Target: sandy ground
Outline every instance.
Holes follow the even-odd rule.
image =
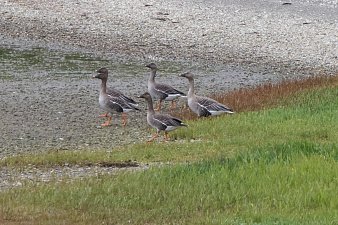
[[[73,52],[85,53],[124,64],[130,60],[144,65],[149,62],[157,62],[163,68],[164,62],[174,62],[183,71],[192,70],[199,75],[198,84],[201,92],[224,91],[268,81],[321,74],[338,74],[338,1],[330,0],[269,1],[265,0],[250,1],[242,0],[177,1],[113,0],[90,1],[86,0],[58,0],[54,1],[42,0],[0,0],[0,47],[24,49],[40,47],[48,51]],[[111,149],[118,145],[144,141],[150,133],[146,131],[145,112],[133,113],[126,129],[121,128],[119,121],[115,120],[113,126],[108,128],[99,128],[100,120],[96,117],[100,112],[97,102],[99,82],[88,79],[60,78],[51,78],[52,72],[34,69],[22,80],[13,67],[2,62],[1,75],[9,74],[18,79],[0,79],[0,121],[1,125],[0,156],[30,151],[65,149]],[[114,80],[119,89],[134,97],[146,89],[147,70],[144,69],[137,77],[131,73]],[[168,71],[161,81],[168,82],[182,89],[187,89],[184,82],[170,76]],[[88,68],[84,71],[86,76],[95,71],[93,66],[92,71]],[[129,83],[132,76],[133,83]]]

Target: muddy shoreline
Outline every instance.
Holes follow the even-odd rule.
[[[108,67],[111,72],[110,85],[116,87],[133,98],[145,91],[148,72],[144,65],[150,62],[155,62],[159,65],[161,82],[169,82],[183,91],[187,91],[187,86],[184,80],[177,79],[177,75],[188,70],[195,72],[198,76],[197,82],[199,93],[209,93],[256,85],[260,83],[317,75],[330,75],[338,73],[338,53],[337,4],[329,1],[302,1],[284,6],[282,2],[258,1],[251,3],[244,1],[156,1],[152,2],[127,0],[122,3],[115,1],[59,1],[35,0],[27,2],[14,0],[10,1],[0,0],[0,42],[1,54],[0,83],[0,118],[1,124],[0,157],[28,152],[54,150],[97,149],[112,150],[115,146],[145,141],[148,137],[149,133],[145,119],[145,104],[141,103],[142,112],[130,114],[130,120],[126,129],[122,129],[119,115],[110,128],[100,128],[102,120],[96,117],[101,113],[97,103],[99,82],[90,78],[96,69],[102,66]]]

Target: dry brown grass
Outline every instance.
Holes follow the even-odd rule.
[[[275,106],[283,99],[296,93],[301,91],[338,85],[338,74],[335,76],[319,76],[296,80],[285,80],[276,84],[268,83],[260,85],[250,88],[241,88],[230,92],[220,93],[213,94],[208,96],[232,108],[236,112],[255,111]],[[179,112],[172,113],[176,116],[183,119],[188,120],[198,118],[187,108]]]

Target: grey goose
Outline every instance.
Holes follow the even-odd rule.
[[[140,98],[144,98],[146,101],[148,106],[147,115],[147,121],[150,126],[156,129],[156,133],[154,134],[153,134],[152,138],[147,141],[151,142],[159,136],[160,131],[164,131],[165,136],[165,140],[169,140],[168,132],[176,129],[179,127],[184,126],[188,126],[181,121],[181,120],[170,115],[162,114],[156,114],[153,107],[153,103],[151,95],[147,92],[138,97]]]
[[[160,112],[161,108],[162,101],[171,101],[171,109],[175,108],[175,104],[174,100],[178,98],[179,97],[184,97],[186,96],[183,92],[179,91],[171,86],[166,84],[160,83],[155,82],[156,73],[158,69],[155,63],[151,63],[145,66],[149,68],[150,67],[151,71],[148,81],[148,91],[154,101],[159,100],[158,104],[155,110]]]
[[[180,75],[182,77],[184,77],[188,79],[189,83],[189,89],[187,97],[188,99],[188,105],[191,110],[200,117],[216,116],[225,113],[230,113],[230,114],[234,113],[232,109],[225,105],[218,102],[213,99],[207,97],[199,96],[195,95],[194,88],[194,76],[192,73],[188,72]]]
[[[134,110],[139,110],[136,106],[136,102],[133,100],[127,97],[120,92],[114,89],[110,89],[108,94],[107,91],[107,87],[108,71],[106,68],[102,68],[97,71],[98,74],[93,76],[93,78],[101,79],[101,87],[99,97],[99,102],[100,108],[104,110],[107,113],[100,116],[103,117],[108,117],[108,120],[100,126],[109,126],[111,122],[112,118],[112,116],[107,114],[110,114],[114,112],[117,112],[122,113],[122,124],[124,127],[127,123],[127,113]]]

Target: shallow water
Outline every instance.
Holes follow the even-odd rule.
[[[58,51],[35,47],[29,48],[23,48],[17,45],[5,46],[0,46],[0,79],[17,81],[26,79],[31,80],[64,80],[65,78],[80,79],[88,79],[94,74],[96,70],[102,67],[107,67],[110,71],[115,82],[122,80],[129,80],[128,83],[132,82],[131,79],[142,79],[146,81],[148,74],[148,70],[144,66],[150,62],[131,61],[127,62],[119,61],[114,61],[114,59],[108,58],[97,57],[90,54]],[[196,74],[197,80],[200,79],[202,83],[214,88],[216,84],[220,84],[221,90],[227,89],[244,85],[250,85],[275,79],[276,74],[272,73],[250,71],[233,65],[230,66],[222,65],[211,66],[194,64],[189,62],[174,62],[162,61],[158,63],[160,77],[169,82],[178,83],[184,83],[184,81],[177,79],[178,75],[189,70]]]

